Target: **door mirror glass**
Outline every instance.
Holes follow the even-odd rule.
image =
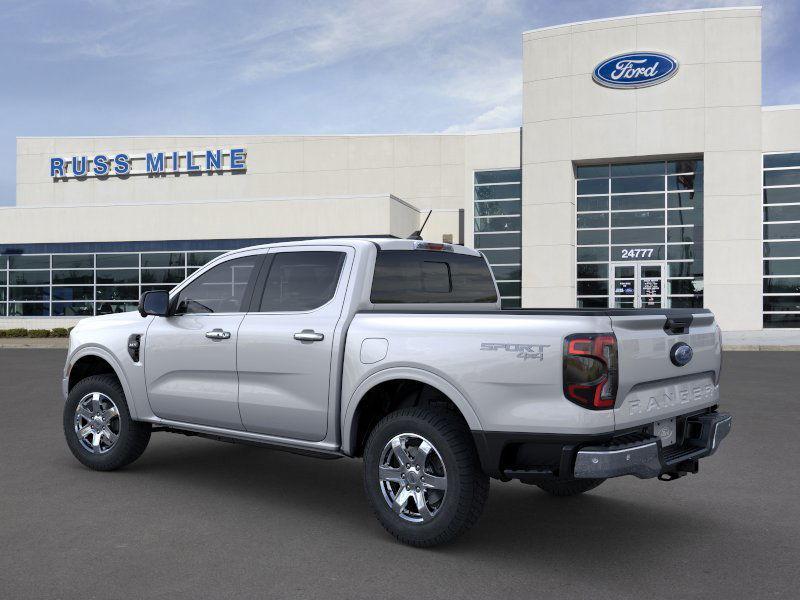
[[[146,291],[141,295],[138,307],[139,312],[142,317],[150,315],[157,316],[168,316],[169,310],[169,295],[167,291],[161,290]]]

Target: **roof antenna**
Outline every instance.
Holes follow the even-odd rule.
[[[422,240],[421,234],[431,215],[433,211],[429,209],[429,212],[419,230],[417,230],[410,234],[406,239],[413,240]]]

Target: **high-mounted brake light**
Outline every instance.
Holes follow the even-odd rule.
[[[414,243],[414,249],[436,251],[447,251],[452,252],[454,247],[450,244],[418,241]]]
[[[618,377],[617,339],[613,333],[601,334],[575,334],[566,337],[564,343],[563,374],[563,391],[567,399],[588,409],[600,410],[613,408],[616,400]]]

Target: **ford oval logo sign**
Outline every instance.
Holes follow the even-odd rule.
[[[655,85],[664,81],[675,75],[678,69],[678,62],[673,58],[665,54],[652,52],[636,52],[618,55],[608,59],[600,64],[594,69],[593,76],[594,81],[603,86],[613,88],[639,88]]]
[[[687,344],[683,342],[679,342],[673,346],[670,352],[670,357],[671,361],[674,365],[679,367],[684,366],[692,360],[693,356],[693,349]]]

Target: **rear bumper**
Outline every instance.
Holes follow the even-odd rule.
[[[689,472],[696,472],[699,459],[713,454],[730,431],[732,420],[730,415],[717,412],[712,408],[679,417],[677,424],[681,434],[676,445],[662,448],[660,440],[646,426],[627,431],[593,435],[529,434],[506,432],[485,432],[473,431],[473,435],[484,472],[492,477],[504,480],[517,479],[531,483],[544,479],[607,478],[625,475],[647,478],[668,474],[675,476]]]
[[[574,478],[608,478],[626,475],[632,475],[643,479],[671,473],[692,472],[696,469],[696,460],[715,454],[721,442],[731,430],[732,418],[730,414],[713,412],[687,419],[688,429],[694,429],[692,436],[684,438],[683,443],[676,447],[662,448],[660,439],[656,437],[638,442],[620,443],[611,442],[602,445],[582,447],[577,453],[573,472]]]

